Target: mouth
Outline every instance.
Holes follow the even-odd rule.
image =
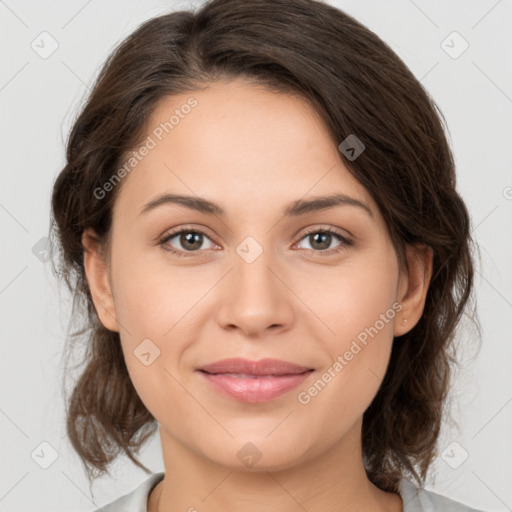
[[[277,359],[272,359],[268,358],[257,361],[252,361],[241,358],[231,358],[222,360],[200,367],[199,370],[210,374],[228,374],[250,376],[275,376],[294,375],[303,373],[313,369],[308,367]]]
[[[314,369],[275,359],[266,359],[256,362],[240,359],[229,359],[201,367],[198,372],[211,388],[224,396],[247,403],[261,403],[273,400],[289,392],[303,383],[313,373]]]
[[[220,375],[235,378],[260,379],[265,378],[282,377],[298,375],[302,375],[304,373],[308,373],[314,370],[310,369],[300,373],[294,374],[276,374],[256,375],[252,374],[234,373],[212,373],[201,370],[204,373],[210,375]]]

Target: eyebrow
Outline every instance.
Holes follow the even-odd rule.
[[[374,217],[371,209],[364,202],[344,194],[331,194],[333,195],[316,197],[307,200],[301,199],[294,201],[286,207],[283,213],[285,217],[295,217],[309,213],[320,211],[339,206],[351,206],[359,208],[365,212],[371,217]],[[164,204],[178,204],[190,209],[198,211],[205,214],[214,215],[222,218],[226,218],[226,213],[222,207],[215,203],[204,198],[189,196],[164,193],[158,196],[143,206],[139,215],[146,213]]]

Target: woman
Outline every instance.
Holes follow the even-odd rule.
[[[468,211],[455,188],[454,162],[435,103],[403,63],[382,40],[351,17],[329,5],[307,0],[212,0],[196,12],[177,12],[146,21],[115,50],[105,65],[68,139],[67,163],[55,183],[52,202],[55,235],[62,251],[61,271],[87,314],[85,363],[68,401],[67,430],[91,480],[106,471],[121,450],[147,472],[134,455],[158,426],[166,472],[152,475],[130,494],[101,507],[102,511],[241,510],[390,511],[475,510],[422,488],[427,471],[441,447],[437,445],[449,383],[453,332],[472,293],[473,273]]]

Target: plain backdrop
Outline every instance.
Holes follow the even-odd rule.
[[[123,457],[113,467],[113,477],[95,481],[92,498],[82,467],[65,435],[63,398],[60,391],[62,353],[68,323],[69,299],[55,281],[45,257],[45,238],[48,234],[51,185],[64,164],[64,144],[73,119],[99,70],[114,45],[150,17],[196,4],[191,2],[120,0],[107,2],[79,0],[47,2],[0,0],[1,57],[0,62],[1,148],[0,225],[1,229],[0,294],[1,357],[0,378],[0,511],[5,512],[89,511],[136,487],[147,475]],[[511,0],[454,1],[398,0],[382,1],[340,0],[332,3],[368,26],[394,49],[434,98],[446,118],[457,167],[459,189],[471,212],[473,236],[480,246],[481,262],[477,262],[476,291],[482,334],[482,349],[475,355],[476,332],[469,325],[459,331],[458,340],[467,353],[451,389],[451,410],[460,427],[445,422],[438,456],[432,468],[428,488],[483,510],[498,511],[512,510],[512,337],[512,122],[512,4]],[[145,446],[140,459],[154,472],[163,470],[158,434]]]

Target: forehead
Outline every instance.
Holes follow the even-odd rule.
[[[185,149],[185,147],[208,152],[211,157],[223,150],[219,156],[231,161],[238,156],[246,157],[252,153],[258,154],[263,148],[274,157],[285,154],[288,159],[297,158],[299,153],[310,151],[322,152],[333,145],[319,116],[309,103],[303,98],[297,95],[271,91],[261,84],[254,84],[241,79],[235,79],[230,81],[223,80],[209,84],[203,89],[164,98],[157,104],[149,121],[149,127],[164,128],[163,139],[171,145],[175,142]],[[186,108],[192,97],[197,105],[192,108]],[[168,127],[171,117],[173,126]]]
[[[366,190],[347,170],[337,147],[320,117],[309,103],[300,96],[271,91],[260,85],[256,85],[240,80],[213,82],[202,89],[163,98],[157,105],[149,120],[145,139],[151,148],[131,172],[123,186],[124,203],[131,206],[138,205],[158,193],[170,192],[211,198],[220,203],[223,198],[238,209],[247,210],[249,203],[255,208],[269,207],[274,203],[288,203],[308,194],[317,195],[339,192],[356,196],[372,206],[373,202]]]

